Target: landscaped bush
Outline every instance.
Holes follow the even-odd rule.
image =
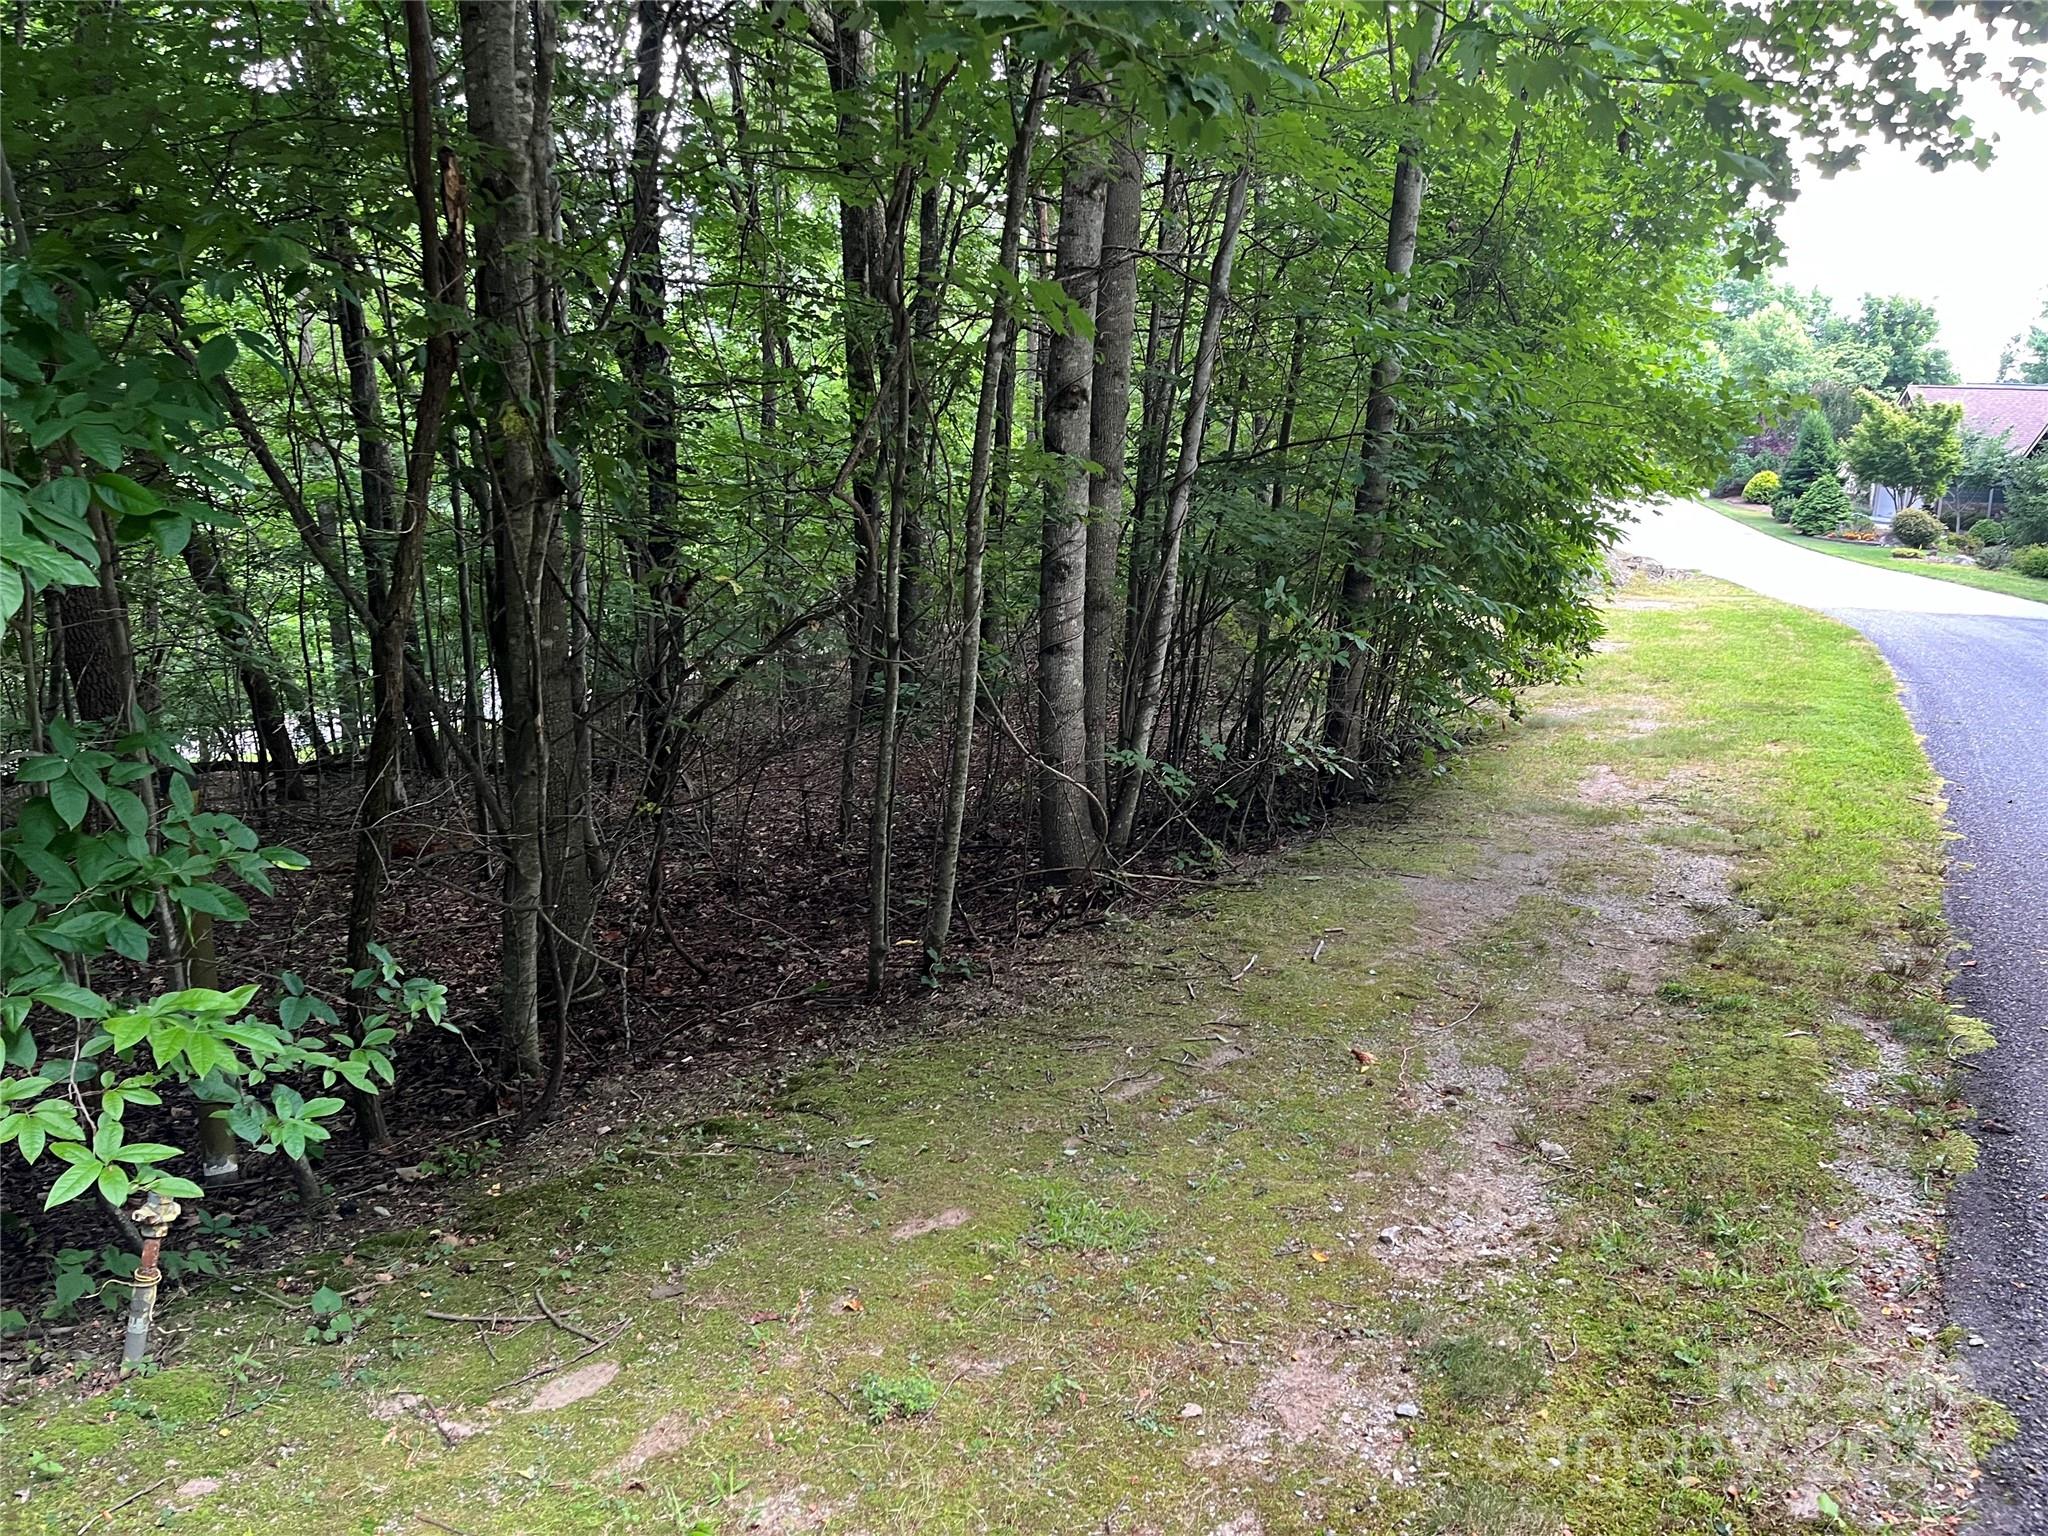
[[[2008,531],[2006,526],[2002,521],[1992,518],[1985,518],[1971,525],[1969,531],[1973,533],[1986,545],[2001,545],[2007,543]]]
[[[1995,543],[1986,545],[1975,557],[1978,567],[1988,570],[1998,570],[2008,567],[2012,553],[2011,549],[2003,543]]]
[[[1817,409],[1809,409],[1801,418],[1797,442],[1781,476],[1784,487],[1801,496],[1820,481],[1837,477],[1840,455],[1833,432],[1825,416]]]
[[[1943,535],[1942,525],[1932,516],[1919,508],[1908,508],[1897,513],[1892,522],[1892,537],[1901,545],[1918,550],[1923,550],[1933,547]]]
[[[1764,469],[1755,473],[1743,486],[1741,494],[1745,502],[1757,504],[1769,503],[1781,486],[1780,475],[1775,470]]]
[[[2037,544],[2024,547],[2013,552],[2010,559],[2010,568],[2018,574],[2048,580],[2048,545]]]
[[[1855,510],[1836,476],[1831,472],[1817,479],[1792,508],[1789,521],[1799,533],[1815,536],[1831,533],[1850,518]]]
[[[1789,523],[1799,498],[1800,492],[1781,484],[1780,488],[1769,498],[1769,506],[1773,520],[1780,523]]]
[[[1903,560],[1919,560],[1925,558],[1922,549],[1902,546],[1891,549],[1891,558]]]

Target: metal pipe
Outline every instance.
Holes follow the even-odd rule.
[[[152,1192],[129,1215],[144,1239],[140,1252],[140,1262],[131,1282],[131,1296],[123,1350],[124,1365],[138,1364],[145,1358],[160,1278],[158,1262],[162,1240],[180,1213],[179,1202]]]

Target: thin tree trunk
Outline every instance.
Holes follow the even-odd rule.
[[[984,352],[964,518],[959,671],[954,703],[952,745],[931,895],[923,938],[927,966],[943,954],[951,923],[972,761],[984,617],[983,573],[988,531],[986,515],[999,421],[1006,431],[1009,412],[1000,408],[1004,378],[1014,384],[1015,322],[1009,286],[997,287]],[[1042,61],[1034,70],[1020,123],[1016,123],[1006,168],[1004,219],[998,261],[999,270],[1014,279],[1019,272],[1022,230],[1028,202],[1030,167],[1050,71]]]
[[[1393,391],[1403,370],[1391,348],[1375,362],[1367,406],[1361,480],[1354,497],[1352,538],[1355,553],[1344,569],[1335,619],[1339,630],[1350,632],[1364,613],[1374,593],[1371,563],[1379,549],[1381,524],[1388,507],[1397,404]],[[1391,195],[1385,265],[1396,289],[1391,308],[1397,316],[1409,309],[1407,282],[1415,260],[1424,180],[1419,126],[1402,138]],[[1363,704],[1369,668],[1362,653],[1341,638],[1329,671],[1325,743],[1345,759],[1357,759],[1363,750]],[[1410,61],[1408,95],[1411,110],[1426,109],[1432,94],[1424,87],[1443,36],[1443,11],[1430,13],[1425,44]]]
[[[183,551],[184,562],[201,596],[212,626],[232,660],[240,685],[250,707],[252,729],[280,793],[290,798],[303,797],[303,786],[299,783],[297,753],[274,680],[273,669],[256,643],[257,626],[221,560],[214,539],[204,527],[195,523]]]
[[[390,818],[397,808],[400,755],[406,727],[406,640],[422,564],[439,433],[456,369],[456,341],[445,319],[439,319],[429,335],[408,453],[402,522],[390,547],[384,598],[372,635],[374,713],[364,799],[357,826],[347,950],[351,972],[369,968],[388,876]],[[434,51],[428,0],[406,0],[405,13],[411,143],[410,173],[422,255],[422,290],[431,314],[457,304],[462,224],[459,171],[446,151],[437,169],[433,120]],[[380,1101],[367,1095],[357,1103],[358,1122],[366,1143],[379,1148],[390,1141]],[[444,242],[437,211],[445,206],[450,227]],[[366,1011],[362,997],[351,996],[352,1010],[358,1018]]]
[[[1159,531],[1156,573],[1144,609],[1140,646],[1129,664],[1136,681],[1132,717],[1125,722],[1123,745],[1135,762],[1124,776],[1112,824],[1111,844],[1120,850],[1128,846],[1145,780],[1144,768],[1160,706],[1167,655],[1178,605],[1180,551],[1198,469],[1223,316],[1228,308],[1231,273],[1251,175],[1249,159],[1238,170],[1229,187],[1219,243],[1211,265],[1206,304],[1183,421],[1179,458]]]
[[[1101,280],[1096,302],[1095,360],[1091,402],[1090,456],[1099,467],[1089,483],[1090,516],[1087,530],[1083,656],[1087,779],[1100,838],[1109,831],[1100,821],[1110,803],[1108,763],[1113,655],[1121,625],[1117,599],[1136,304],[1136,274],[1145,162],[1132,125],[1112,150],[1114,173],[1105,198]]]

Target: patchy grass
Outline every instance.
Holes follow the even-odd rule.
[[[1828,620],[1695,581],[1614,613],[1613,646],[1446,772],[1267,867],[1256,889],[1207,892],[1174,915],[1055,956],[1039,1004],[936,1019],[913,1042],[820,1061],[709,1127],[622,1126],[592,1155],[562,1145],[507,1154],[447,1228],[376,1235],[273,1276],[167,1303],[168,1371],[107,1390],[53,1367],[5,1413],[0,1451],[21,1529],[65,1533],[139,1493],[109,1529],[518,1533],[1073,1530],[1178,1533],[1769,1533],[1806,1528],[1837,1503],[1851,1528],[1934,1529],[1966,1503],[1974,1458],[2006,1421],[1949,1377],[1932,1297],[1826,1245],[1836,1228],[1895,1235],[1862,1186],[1942,1177],[1958,1160],[1940,1058],[1967,1030],[1939,1001],[1940,847],[1936,789],[1874,652]],[[311,1292],[329,1284],[369,1316],[351,1338],[306,1344]],[[1845,1016],[1905,1024],[1881,1049]],[[437,1322],[427,1311],[513,1318],[499,1325]],[[566,1327],[533,1321],[537,1286]]]
[[[2048,604],[2048,581],[2009,570],[1993,571],[1971,566],[1957,566],[1926,561],[1894,558],[1889,547],[1869,546],[1804,536],[1772,519],[1768,509],[1722,499],[1706,499],[1704,504],[1751,529],[1807,549],[1875,567],[1962,584]]]

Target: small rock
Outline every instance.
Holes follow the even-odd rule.
[[[1378,1234],[1378,1242],[1392,1246],[1397,1243],[1401,1229],[1398,1225],[1382,1228]]]
[[[1554,1163],[1563,1163],[1569,1161],[1569,1152],[1564,1146],[1552,1140],[1540,1140],[1537,1145],[1537,1151],[1545,1160]]]
[[[218,1490],[221,1484],[219,1479],[210,1477],[197,1477],[181,1483],[175,1490],[175,1496],[182,1499],[195,1499],[210,1495]]]
[[[1393,1412],[1397,1418],[1408,1419],[1416,1419],[1421,1417],[1421,1409],[1414,1403],[1405,1401],[1395,1405]]]
[[[1986,1346],[1986,1341],[1983,1336],[1973,1333],[1968,1336],[1966,1342],[1968,1347],[1977,1348]]]
[[[1189,1402],[1184,1405],[1180,1412],[1180,1417],[1185,1420],[1197,1419],[1203,1416],[1204,1411],[1200,1404]]]

